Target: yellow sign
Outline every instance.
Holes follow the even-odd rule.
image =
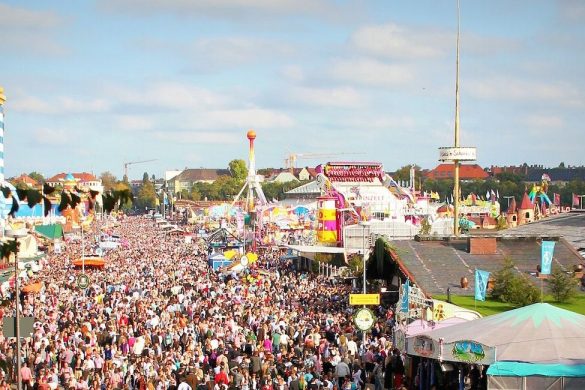
[[[350,302],[349,300],[350,305],[379,305],[380,303],[380,294],[350,294]]]

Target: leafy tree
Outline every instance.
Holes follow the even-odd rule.
[[[105,171],[100,174],[100,179],[104,187],[104,191],[108,191],[114,188],[117,182],[117,178],[110,172],[109,171]]]
[[[29,172],[28,176],[33,179],[39,183],[43,183],[45,182],[45,178],[44,177],[41,173],[34,171],[30,173]]]
[[[144,172],[143,174],[143,178],[142,181],[144,185],[146,183],[149,182],[149,176],[147,172]]]
[[[116,182],[112,189],[115,191],[123,191],[127,190],[129,193],[133,193],[129,184],[125,182]],[[123,210],[127,211],[131,209],[133,205],[133,202],[129,199],[128,199],[122,204],[120,204],[119,208]]]
[[[558,167],[559,168],[564,169],[565,167],[565,163],[563,162],[561,162]]]
[[[503,302],[510,303],[517,306],[525,306],[537,302],[540,297],[540,293],[538,289],[523,276],[516,272],[514,263],[512,259],[506,258],[503,267],[494,274],[495,283],[491,293],[492,297]]]
[[[248,171],[245,161],[241,159],[235,159],[229,162],[229,170],[231,173],[232,177],[238,181],[239,182],[243,182],[246,178]]]
[[[393,179],[397,181],[407,181],[407,183],[410,179],[410,170],[412,165],[405,165],[396,171],[393,175]],[[417,165],[414,165],[415,172],[415,176],[416,178],[420,177],[421,173],[421,167]]]
[[[233,177],[222,175],[217,178],[212,185],[215,189],[218,195],[218,200],[233,200],[241,188],[241,185],[239,181]]]
[[[157,195],[156,194],[154,184],[147,180],[147,182],[142,185],[139,190],[138,195],[136,199],[136,203],[137,207],[144,209],[145,207],[152,208],[156,206]]]
[[[553,267],[552,273],[546,281],[556,303],[564,303],[571,300],[577,294],[576,288],[578,287],[579,283],[577,279],[563,271],[558,267]]]

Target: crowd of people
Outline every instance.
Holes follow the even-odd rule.
[[[85,268],[91,282],[87,289],[79,288],[75,277],[82,271],[73,267],[72,261],[80,256],[82,242],[72,240],[66,243],[60,253],[49,253],[37,278],[44,285],[39,293],[21,294],[21,315],[35,317],[34,331],[22,341],[22,383],[24,389],[104,389],[295,390],[318,389],[356,390],[368,387],[376,390],[405,388],[403,359],[391,343],[391,319],[382,308],[377,309],[378,321],[365,338],[354,326],[348,300],[351,287],[334,279],[315,274],[296,272],[290,260],[281,260],[282,252],[270,250],[260,251],[258,261],[251,265],[246,275],[212,271],[207,262],[207,248],[200,240],[162,233],[151,219],[137,216],[120,218],[117,224],[109,227],[109,233],[117,235],[129,243],[107,252],[105,268]],[[16,344],[14,339],[0,335],[0,390],[5,389],[16,380]],[[15,315],[13,289],[2,310],[5,316]],[[85,239],[85,253],[91,252],[91,240]]]

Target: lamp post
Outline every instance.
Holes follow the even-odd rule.
[[[20,329],[20,315],[19,311],[20,299],[20,295],[18,271],[18,254],[19,250],[18,239],[26,237],[28,234],[26,229],[21,229],[17,230],[6,230],[6,236],[14,238],[16,246],[15,259],[15,295],[16,311],[15,315],[16,325],[15,333],[17,342],[17,349],[16,353],[17,365],[17,389],[21,390],[21,352]]]
[[[360,221],[359,224],[362,228],[362,236],[363,270],[363,294],[367,294],[366,281],[367,283],[366,276],[366,253],[365,232],[366,228],[371,224],[367,221]],[[366,340],[366,331],[363,331],[362,343],[364,352],[365,354]],[[366,307],[364,304],[364,308]]]

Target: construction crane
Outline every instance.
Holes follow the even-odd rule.
[[[285,168],[292,169],[296,168],[296,164],[297,160],[303,159],[324,158],[334,157],[338,156],[347,155],[358,155],[365,154],[360,152],[348,153],[341,152],[339,153],[290,153],[284,161],[285,163]]]
[[[124,165],[124,177],[127,178],[128,178],[128,167],[131,165],[139,164],[144,163],[155,161],[159,160],[157,159],[150,159],[148,160],[137,161],[129,162],[125,162]]]

